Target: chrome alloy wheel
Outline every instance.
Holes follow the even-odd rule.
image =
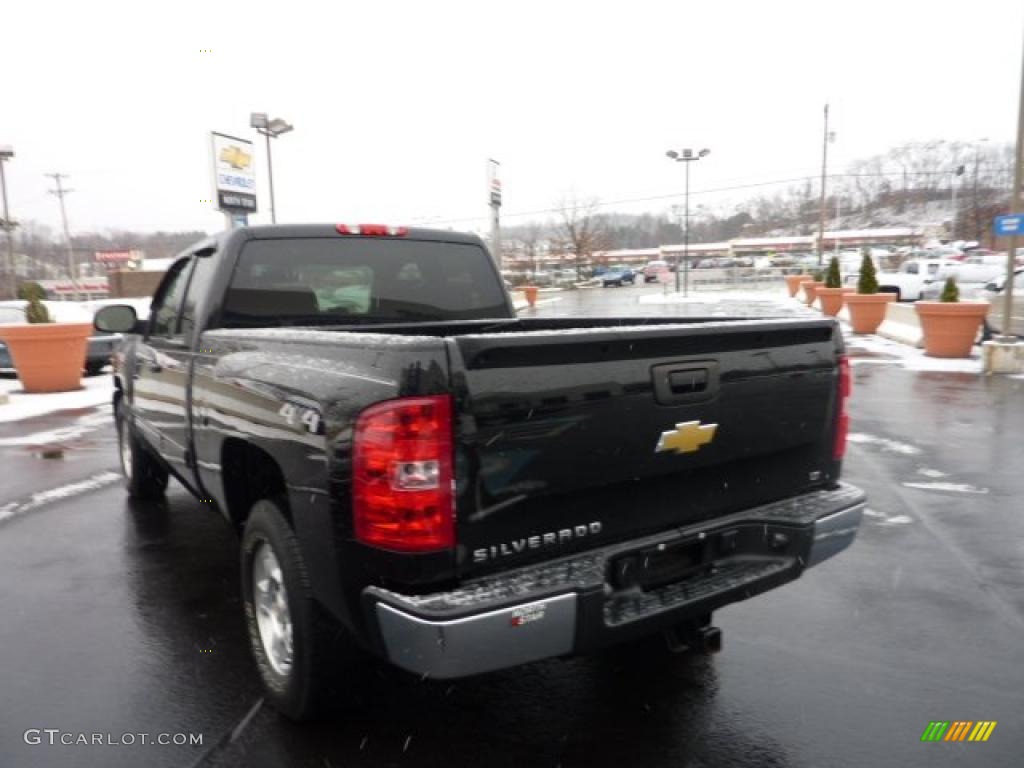
[[[277,675],[288,676],[293,662],[293,631],[287,595],[280,566],[271,546],[264,540],[259,545],[254,555],[252,569],[253,598],[258,629],[264,652]]]

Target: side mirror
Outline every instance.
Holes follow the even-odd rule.
[[[127,305],[110,305],[99,309],[94,318],[94,327],[98,330],[110,333],[136,333],[137,317],[134,307]]]

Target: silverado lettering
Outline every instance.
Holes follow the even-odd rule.
[[[585,525],[577,525],[571,528],[565,528],[555,532],[548,532],[474,550],[473,555],[473,562],[482,563],[499,556],[504,557],[520,554],[528,549],[539,549],[543,547],[550,547],[580,539],[588,535],[595,535],[600,534],[602,525],[598,520]]]

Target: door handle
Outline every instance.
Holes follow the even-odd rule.
[[[717,361],[697,361],[693,362],[669,363],[652,367],[653,383],[656,401],[663,405],[675,405],[707,401],[717,396],[719,389],[719,367]]]

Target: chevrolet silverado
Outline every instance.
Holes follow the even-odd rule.
[[[721,634],[711,623],[713,611],[792,581],[852,543],[860,522],[865,495],[840,481],[851,376],[836,321],[817,317],[518,317],[484,243],[469,234],[373,225],[313,224],[239,227],[198,243],[176,258],[154,296],[148,320],[139,320],[131,306],[107,306],[96,316],[97,329],[127,334],[115,358],[114,408],[124,482],[133,498],[159,497],[173,476],[239,531],[242,596],[251,649],[270,702],[292,719],[311,717],[340,673],[368,652],[421,676],[453,678],[596,649],[661,632],[674,650],[717,651]]]

